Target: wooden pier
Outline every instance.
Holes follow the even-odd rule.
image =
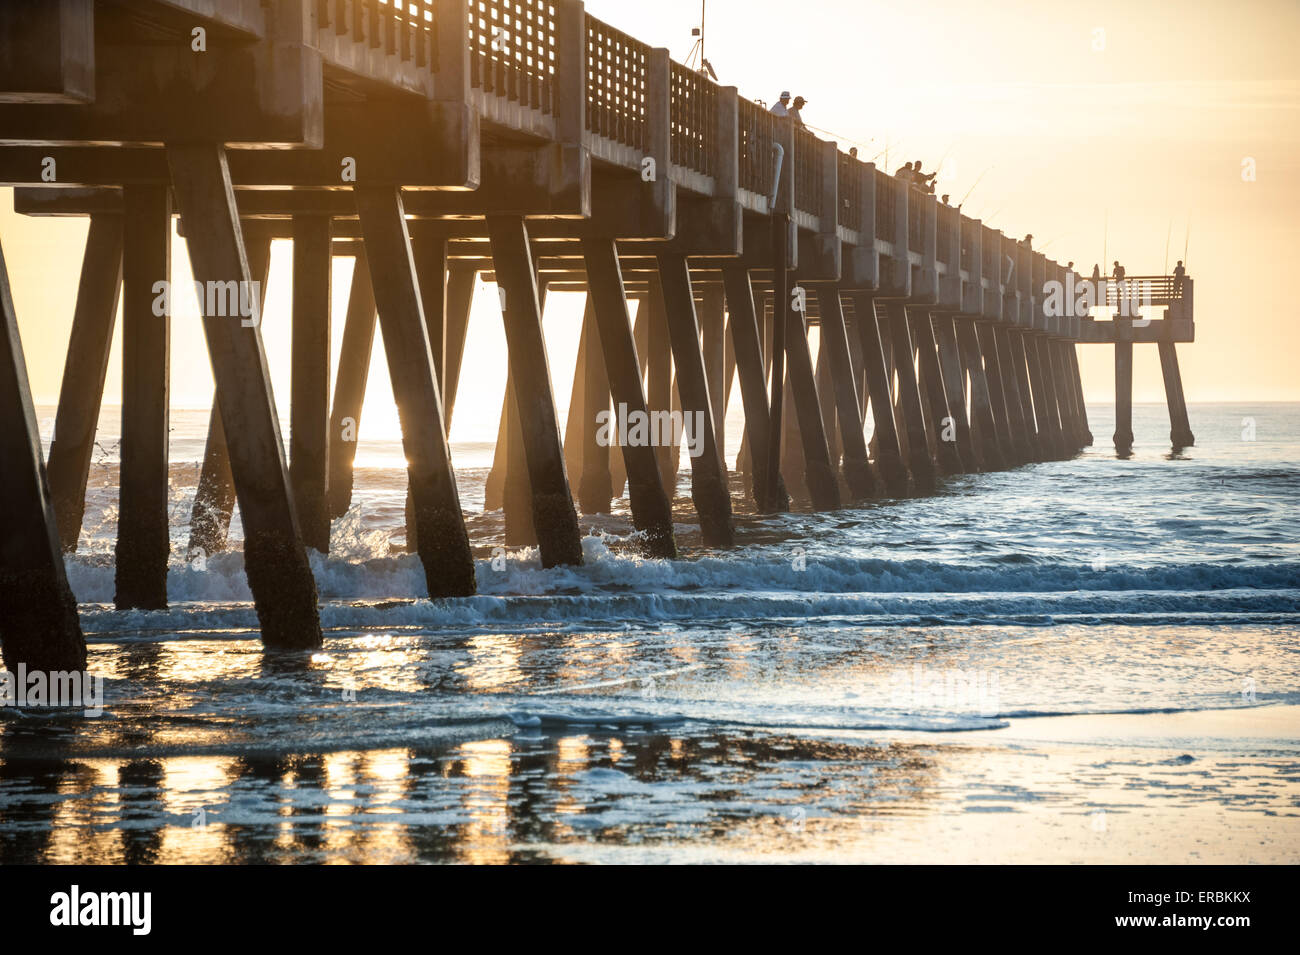
[[[691,457],[692,498],[707,547],[736,541],[721,422],[732,399],[742,401],[746,427],[739,460],[759,511],[788,507],[787,487],[819,509],[930,491],[946,475],[1069,457],[1091,442],[1075,345],[1115,346],[1118,451],[1130,452],[1132,345],[1159,345],[1175,446],[1192,444],[1174,346],[1193,340],[1192,279],[1128,277],[1152,291],[1142,312],[1103,322],[1050,308],[1049,283],[1083,284],[1057,262],[837,148],[586,13],[580,0],[8,0],[0,14],[0,183],[14,186],[18,213],[91,218],[50,459],[43,460],[8,283],[0,257],[4,333],[0,369],[0,483],[14,515],[0,549],[0,636],[8,668],[63,669],[84,665],[85,649],[61,556],[76,548],[119,291],[123,302],[124,386],[116,604],[125,609],[166,607],[169,322],[154,312],[157,282],[169,280],[171,217],[178,215],[195,279],[209,291],[203,321],[217,391],[191,527],[191,549],[221,550],[236,499],[245,531],[244,562],[267,647],[317,647],[322,637],[307,549],[328,550],[330,521],[349,507],[355,446],[342,432],[360,420],[374,331],[383,337],[409,468],[408,536],[424,567],[429,597],[473,595],[476,575],[447,443],[476,274],[500,285],[510,375],[488,505],[504,507],[508,544],[537,544],[543,566],[582,563],[578,512],[605,512],[625,491],[647,555],[676,556],[671,507],[678,462],[676,447],[608,447],[595,440],[599,411],[700,415],[702,453]],[[270,241],[293,239],[292,432],[287,448],[279,430],[260,330]],[[541,322],[547,290],[588,294],[569,422],[562,435]],[[331,257],[356,257],[336,383],[329,389]],[[1093,285],[1099,304],[1117,304],[1128,287],[1107,280]],[[816,362],[808,331],[819,326]]]

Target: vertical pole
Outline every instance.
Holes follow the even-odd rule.
[[[430,598],[472,595],[476,589],[474,566],[446,437],[440,387],[434,370],[419,284],[399,190],[395,187],[378,185],[353,187],[378,310],[379,322],[402,430],[418,549]]]
[[[1025,441],[1030,461],[1047,460],[1045,446],[1036,421],[1036,408],[1025,348],[1025,334],[1019,330],[1003,326],[1000,334],[1005,333],[1005,355],[1015,381],[1021,405]]]
[[[210,555],[226,549],[230,524],[236,500],[236,493],[227,443],[220,415],[219,404],[214,393],[204,454],[200,469],[200,475],[192,508],[187,559],[197,554]],[[271,241],[269,231],[257,224],[257,220],[248,220],[243,223],[247,259],[251,276],[258,285],[254,291],[258,297],[255,304],[259,321],[263,311],[270,265]]]
[[[351,281],[348,306],[340,349],[329,431],[329,460],[328,491],[330,517],[342,517],[350,506],[354,480],[354,463],[376,327],[376,309],[367,255],[363,246],[358,245]]]
[[[841,505],[838,480],[831,461],[807,334],[806,312],[795,310],[791,295],[785,301],[777,300],[778,322],[785,325],[785,352],[788,363],[787,377],[793,402],[804,461],[807,486],[813,507],[817,510],[838,509]]]
[[[708,387],[688,264],[685,256],[677,253],[659,253],[658,260],[665,311],[684,422],[689,422],[693,447],[688,448],[692,471],[692,496],[700,521],[705,546],[727,547],[734,544],[734,527],[727,479],[714,419],[712,399]]]
[[[15,673],[20,665],[42,671],[85,671],[87,650],[78,619],[76,602],[68,583],[39,440],[39,432],[3,253],[0,249],[0,414],[0,498],[6,502],[6,527],[0,538],[0,650],[6,670]]]
[[[1053,364],[1051,360],[1050,343],[1045,335],[1039,334],[1030,337],[1028,341],[1038,353],[1044,388],[1044,413],[1055,459],[1063,459],[1069,456],[1064,435],[1062,411],[1058,403],[1058,392]]]
[[[444,395],[445,425],[450,430],[456,400],[477,274],[476,269],[450,268],[447,287],[446,376],[440,380]]]
[[[1080,436],[1081,446],[1092,446],[1094,438],[1090,430],[1087,412],[1086,403],[1082,386],[1080,370],[1077,358],[1077,345],[1073,342],[1067,342],[1067,356],[1076,396],[1082,430]]]
[[[168,527],[168,408],[170,315],[155,315],[156,283],[170,281],[171,222],[170,199],[165,185],[129,185],[124,187],[123,259],[124,293],[122,350],[123,374],[119,521],[116,551],[116,606],[120,609],[161,609],[167,606],[166,577],[170,549]]]
[[[984,376],[989,392],[994,423],[1005,466],[1010,467],[1023,462],[1017,447],[1016,438],[1012,428],[1003,374],[992,322],[975,322],[975,329],[979,342],[984,368]]]
[[[580,531],[566,473],[541,323],[541,309],[526,227],[521,216],[487,216],[487,223],[497,275],[505,294],[503,314],[511,373],[514,383],[525,458],[532,491],[532,512],[543,566],[548,568],[562,564],[579,565],[583,562]]]
[[[647,300],[647,401],[652,412],[670,412],[673,406],[671,338],[663,299],[656,276],[651,278],[651,291]],[[655,447],[655,452],[663,485],[671,497],[675,495],[679,462],[678,450],[671,441]]]
[[[875,494],[875,480],[869,464],[862,417],[862,403],[859,399],[839,290],[831,285],[818,288],[820,319],[820,335],[819,358],[825,354],[843,448],[843,469],[850,492],[855,499],[862,500]]]
[[[245,532],[245,569],[266,644],[274,648],[301,649],[320,646],[321,638],[316,589],[296,519],[259,325],[247,325],[238,317],[207,316],[203,322],[216,383],[215,387]],[[193,273],[197,281],[236,281],[249,288],[249,271],[224,148],[214,142],[188,145],[168,145],[167,154],[178,208],[185,226]]]
[[[615,243],[609,239],[583,238],[582,245],[588,275],[589,291],[610,391],[619,419],[622,414],[644,416],[648,413],[638,349],[634,337]],[[670,500],[663,484],[653,448],[644,444],[628,445],[620,440],[634,526],[644,535],[644,546],[649,557],[676,558]],[[643,327],[644,308],[638,308],[638,326]]]
[[[1131,340],[1118,340],[1115,345],[1115,430],[1113,439],[1116,450],[1120,456],[1128,456],[1131,452],[1134,441],[1132,426],[1132,379],[1133,345]],[[1117,333],[1121,330],[1118,318],[1115,323]]]
[[[47,467],[50,490],[64,553],[75,553],[84,515],[85,495],[122,284],[122,221],[120,216],[92,215],[90,221],[70,339],[64,368],[54,432]]]
[[[331,332],[331,223],[328,215],[294,216],[293,221],[293,286],[292,321],[290,476],[304,544],[322,554],[328,554],[330,526],[326,493],[329,457],[329,383]]]
[[[1016,369],[1016,357],[1011,346],[1009,327],[1002,323],[996,323],[990,327],[990,344],[998,355],[999,376],[1002,383],[1007,410],[1012,443],[1017,459],[1022,463],[1034,460],[1031,431],[1032,409],[1027,414],[1020,386],[1020,377]]]

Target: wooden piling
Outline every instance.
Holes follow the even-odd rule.
[[[354,190],[390,376],[400,418],[417,534],[417,548],[425,573],[427,591],[431,598],[473,595],[476,589],[474,565],[447,442],[440,387],[435,373],[422,302],[400,191],[395,186],[357,186]]]
[[[773,299],[777,312],[776,320],[785,322],[785,352],[787,360],[787,378],[794,404],[809,496],[814,510],[832,510],[841,507],[838,479],[831,464],[829,446],[824,424],[808,339],[806,313],[793,308],[793,296],[788,295],[781,299]]]
[[[995,421],[990,391],[980,343],[975,322],[968,320],[959,320],[957,324],[958,343],[964,365],[970,381],[972,427],[980,446],[980,456],[986,469],[999,470],[1007,465],[999,440],[998,428]]]
[[[240,318],[206,315],[203,322],[216,384],[216,390],[245,534],[244,565],[266,645],[276,648],[300,649],[320,646],[321,637],[316,589],[295,513],[259,326],[245,326]],[[167,152],[176,201],[186,232],[193,273],[197,281],[237,281],[247,289],[250,276],[224,148],[219,143],[168,145]]]
[[[966,408],[965,381],[959,351],[954,316],[936,313],[932,318],[940,369],[948,402],[949,413],[954,419],[956,442],[962,463],[969,471],[983,471],[984,465],[978,447],[972,436],[969,416]]]
[[[129,185],[123,188],[123,277],[122,396],[118,528],[115,565],[115,603],[118,609],[164,609],[167,605],[166,574],[170,549],[169,534],[168,470],[170,309],[154,309],[160,297],[158,283],[170,283],[170,260],[172,229],[170,199],[166,185]]]
[[[579,457],[579,504],[584,514],[609,513],[613,494],[610,466],[610,441],[599,442],[597,415],[602,411],[610,414],[610,387],[596,324],[593,297],[588,293],[582,327],[579,360],[575,369],[575,403],[570,409],[570,421],[577,420],[575,440],[581,450]]]
[[[503,313],[511,375],[513,379],[523,447],[532,494],[532,511],[543,567],[583,563],[580,531],[566,473],[541,323],[541,309],[525,223],[521,216],[487,216],[487,223],[498,281],[505,293]]]
[[[975,322],[984,368],[984,376],[988,386],[994,423],[1003,457],[1004,466],[1011,467],[1027,461],[1027,456],[1013,428],[1006,387],[992,322]]]
[[[92,215],[89,228],[47,468],[50,490],[64,553],[75,553],[84,517],[86,490],[122,284],[122,220],[120,215]]]

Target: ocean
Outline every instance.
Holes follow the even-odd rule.
[[[739,544],[728,551],[703,547],[691,502],[689,464],[680,469],[675,511],[681,560],[638,557],[624,498],[609,516],[583,517],[585,566],[542,570],[535,549],[502,552],[502,515],[482,511],[491,444],[452,445],[477,568],[478,597],[428,601],[418,557],[405,553],[400,443],[362,444],[352,510],[333,524],[330,555],[313,554],[326,643],[311,655],[264,655],[243,571],[237,516],[232,549],[195,568],[184,561],[190,511],[208,412],[171,412],[172,560],[168,611],[113,610],[118,409],[104,408],[79,551],[66,562],[90,648],[90,671],[106,677],[103,715],[0,706],[0,863],[31,862],[950,861],[1300,862],[1300,404],[1192,405],[1196,447],[1170,454],[1164,405],[1134,406],[1135,456],[1119,461],[1111,445],[1113,407],[1088,407],[1095,444],[1074,459],[945,480],[936,495],[825,512],[756,516],[733,477]],[[47,452],[54,408],[38,408]],[[728,449],[739,447],[740,418],[728,419]]]

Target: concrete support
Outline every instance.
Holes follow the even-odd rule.
[[[1006,337],[1006,356],[1011,368],[1011,374],[1015,378],[1021,405],[1025,431],[1026,444],[1029,450],[1030,460],[1039,461],[1047,460],[1050,456],[1048,443],[1040,431],[1036,418],[1035,402],[1025,347],[1025,333],[1005,327]]]
[[[701,328],[701,340],[706,378],[710,396],[718,448],[725,470],[726,462],[725,422],[728,394],[731,380],[728,374],[732,369],[728,362],[728,353],[725,330],[723,287],[719,284],[708,284],[703,287],[703,300],[698,312]]]
[[[55,509],[63,553],[75,553],[84,515],[85,495],[122,283],[122,217],[99,215],[91,217],[47,469],[52,502]]]
[[[265,642],[269,647],[300,649],[320,646],[321,638],[316,589],[298,527],[287,475],[283,449],[259,326],[246,326],[239,318],[207,315],[203,320],[245,534],[244,562]],[[186,231],[192,270],[197,281],[239,282],[247,289],[250,278],[224,147],[208,144],[168,145],[167,150],[177,205]]]
[[[785,352],[787,360],[787,379],[794,404],[809,496],[814,510],[831,510],[841,507],[839,485],[831,460],[807,333],[806,314],[796,310],[791,306],[792,295],[774,301],[777,312],[776,320],[785,322]]]
[[[203,460],[191,514],[187,560],[199,555],[206,556],[226,549],[230,524],[236,500],[236,494],[228,447],[220,415],[219,404],[214,393]],[[246,253],[250,274],[258,284],[257,314],[260,322],[269,275],[271,243],[270,235],[252,220],[247,220],[243,225]]]
[[[905,305],[891,302],[886,307],[901,409],[904,417],[911,474],[918,490],[928,491],[934,488],[936,479],[936,464],[930,454],[928,434],[913,357],[912,337]]]
[[[640,416],[648,413],[641,369],[615,244],[610,239],[584,239],[582,244],[588,274],[589,292],[611,396],[616,409]],[[652,557],[672,558],[676,556],[670,499],[663,484],[653,448],[643,444],[628,446],[620,443],[634,525],[642,534],[646,553]],[[646,309],[640,308],[637,325],[643,325],[640,316]]]
[[[157,282],[170,282],[171,206],[165,185],[132,185],[123,189],[123,276],[124,292],[122,353],[123,370],[119,520],[115,566],[115,602],[118,609],[161,609],[167,606],[166,579],[169,551],[168,463],[169,411],[169,350],[170,314],[156,315]]]
[[[577,426],[576,441],[581,450],[579,457],[579,504],[584,513],[609,513],[613,494],[610,466],[610,450],[612,441],[599,441],[597,415],[602,411],[609,413],[611,391],[599,338],[593,299],[589,293],[584,313],[578,362],[575,371],[575,402],[570,409],[570,421],[576,419]]]
[[[713,412],[713,402],[708,387],[688,264],[685,256],[677,253],[660,253],[658,257],[660,281],[676,374],[676,380],[684,421],[692,422],[697,453],[689,456],[692,469],[692,497],[700,520],[703,539],[707,546],[726,547],[734,545],[735,534],[726,473]]]
[[[1133,345],[1132,340],[1122,340],[1115,343],[1115,429],[1113,440],[1117,452],[1122,456],[1128,456],[1131,452],[1134,440],[1132,428],[1132,391]],[[1116,320],[1118,334],[1120,321]]]
[[[1038,336],[1033,333],[1023,332],[1018,334],[1025,356],[1028,376],[1032,391],[1038,454],[1040,460],[1050,460],[1058,458],[1062,452],[1058,449],[1057,436],[1053,428],[1051,411],[1053,406],[1049,403],[1048,391],[1037,346]]]
[[[1065,435],[1064,418],[1058,399],[1059,392],[1056,383],[1056,377],[1051,356],[1050,341],[1042,334],[1033,336],[1027,340],[1027,345],[1033,344],[1039,356],[1039,364],[1044,385],[1044,413],[1052,444],[1055,459],[1064,459],[1070,456]]]
[[[0,537],[0,649],[5,667],[12,674],[21,664],[35,671],[85,671],[87,647],[78,621],[76,602],[68,583],[41,449],[37,422],[4,257],[0,249],[0,410],[0,497],[6,504],[5,530]]]
[[[956,401],[949,398],[939,359],[939,351],[932,318],[927,309],[922,308],[912,313],[911,329],[918,353],[919,379],[929,406],[928,427],[933,438],[938,464],[946,474],[960,474],[967,469],[961,457],[957,429],[957,415],[952,409]]]
[[[583,563],[580,532],[566,472],[541,323],[541,308],[525,223],[521,216],[487,216],[487,223],[498,282],[503,291],[503,312],[511,376],[513,380],[523,448],[532,495],[532,514],[543,567]]]
[[[1089,425],[1086,404],[1077,357],[1077,348],[1074,342],[1068,342],[1067,347],[1067,358],[1075,390],[1081,425],[1080,442],[1081,447],[1091,446],[1094,440]]]
[[[1010,341],[1010,330],[1007,325],[999,323],[990,327],[990,344],[998,356],[998,369],[1008,416],[1008,422],[1011,438],[1011,445],[1016,460],[1022,464],[1036,459],[1033,444],[1032,407],[1026,412],[1026,404],[1021,391],[1021,377],[1016,368],[1016,358]]]
[[[1073,454],[1081,445],[1079,438],[1081,428],[1075,401],[1075,391],[1064,353],[1065,342],[1049,338],[1047,345],[1052,364],[1058,411],[1060,415],[1062,430],[1062,440],[1067,454]]]
[[[348,305],[340,348],[335,388],[329,427],[329,456],[328,495],[330,518],[342,517],[349,510],[354,482],[354,463],[376,327],[376,309],[368,259],[364,248],[358,248],[351,280]]]
[[[843,451],[843,470],[850,492],[855,499],[862,500],[874,495],[876,487],[868,458],[862,415],[863,402],[859,399],[839,289],[822,285],[818,290],[821,340],[818,357],[825,356],[834,394],[834,406],[839,424]],[[830,395],[823,395],[829,401]]]
[[[972,429],[979,444],[980,456],[986,468],[992,470],[1002,469],[1007,465],[999,439],[982,351],[975,322],[968,320],[957,320],[958,343],[963,363],[970,380]]]
[[[446,436],[440,388],[434,369],[418,281],[400,193],[396,186],[354,186],[354,194],[367,254],[383,342],[401,425],[414,513],[418,551],[424,570],[429,597],[472,596],[476,588],[474,566]]]
[[[440,381],[443,391],[444,409],[447,429],[451,427],[460,377],[477,273],[474,269],[451,268],[448,274],[446,300],[446,374]]]
[[[953,418],[957,447],[963,464],[969,471],[983,471],[984,465],[978,447],[973,438],[966,406],[965,381],[957,340],[955,320],[951,315],[934,314],[932,318],[940,369],[948,402],[949,413]]]
[[[1011,467],[1021,463],[1028,458],[1013,429],[1003,374],[994,331],[994,324],[989,322],[976,322],[976,333],[979,339],[981,353],[999,445],[1002,451],[1004,466]]]
[[[676,411],[672,384],[673,374],[671,341],[663,299],[652,278],[652,290],[646,301],[647,309],[646,333],[647,337],[647,399],[650,409],[656,412]],[[671,499],[675,496],[680,455],[676,444],[668,443],[654,447],[661,476],[661,480]]]
[[[895,416],[891,380],[873,300],[868,292],[855,292],[854,296],[855,324],[861,348],[874,425],[873,440],[876,450],[877,470],[888,493],[897,497],[908,495],[912,489],[911,477],[903,458]]]
[[[789,500],[779,474],[776,475],[776,489],[770,491],[764,463],[769,459],[770,419],[764,372],[764,360],[757,315],[748,270],[739,265],[724,266],[723,276],[727,309],[745,418],[745,445],[749,450],[752,497],[762,513],[788,510]]]
[[[1171,425],[1171,443],[1175,451],[1194,445],[1194,436],[1190,429],[1187,409],[1175,345],[1172,341],[1163,341],[1158,343],[1158,347]]]
[[[329,465],[329,384],[331,333],[331,228],[328,216],[295,216],[293,220],[293,290],[292,309],[290,478],[304,543],[322,554],[328,554],[330,522],[326,493]]]

